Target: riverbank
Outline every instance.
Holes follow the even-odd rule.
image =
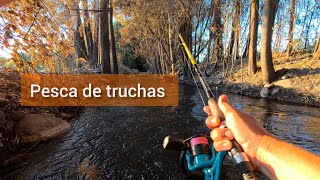
[[[220,92],[227,93],[231,93],[257,98],[261,98],[291,103],[320,107],[320,60],[313,59],[312,54],[297,55],[291,58],[287,58],[281,54],[273,54],[275,71],[282,70],[282,75],[277,80],[270,84],[266,85],[263,85],[260,62],[257,63],[258,67],[258,72],[254,75],[248,75],[247,68],[246,59],[243,59],[243,69],[241,69],[241,65],[239,61],[235,62],[233,70],[228,77],[224,78],[221,72],[216,70],[222,67],[208,69],[207,72],[215,72],[209,77],[207,79],[211,88]],[[184,81],[180,82],[187,84],[191,84],[194,82]],[[204,67],[202,67],[202,68],[204,72]]]
[[[26,153],[36,146],[39,142],[44,141],[68,130],[71,126],[66,122],[79,116],[83,109],[82,107],[31,107],[21,106],[20,97],[20,73],[15,71],[8,71],[0,70],[0,167],[4,166],[13,162],[21,160]]]

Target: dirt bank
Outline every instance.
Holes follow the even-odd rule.
[[[275,81],[271,84],[263,85],[260,62],[258,62],[258,72],[254,75],[248,75],[247,68],[246,59],[243,60],[242,70],[240,60],[236,61],[232,73],[228,72],[229,76],[224,78],[221,71],[217,71],[222,67],[211,68],[206,72],[212,72],[213,75],[207,78],[208,81],[212,89],[221,92],[227,92],[257,98],[262,98],[306,105],[320,107],[320,60],[313,59],[311,54],[296,55],[295,57],[287,58],[281,54],[274,54],[274,66],[276,71],[279,70],[283,71],[282,75]],[[182,81],[182,83],[190,84],[194,82],[186,81]],[[204,67],[201,68],[204,72]]]

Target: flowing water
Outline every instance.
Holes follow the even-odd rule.
[[[78,120],[71,122],[72,130],[65,134],[48,142],[42,143],[25,156],[21,161],[0,170],[0,179],[122,179],[185,179],[177,165],[178,153],[163,151],[162,146],[163,138],[168,135],[184,138],[197,134],[210,133],[203,123],[206,116],[202,111],[203,104],[196,89],[190,86],[180,86],[180,107],[89,107]],[[229,100],[235,107],[255,116],[268,131],[279,138],[297,145],[319,155],[320,151],[320,109],[318,108],[285,104],[258,99],[253,99],[229,94]],[[235,173],[235,169],[226,165],[224,169],[224,175],[228,176],[228,173]]]

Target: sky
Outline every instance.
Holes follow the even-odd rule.
[[[313,19],[311,25],[312,23],[313,28],[310,29],[309,36],[309,43],[313,43],[316,41],[320,31],[319,26],[320,24],[319,19],[315,18],[316,19]],[[302,24],[297,22],[294,27],[294,39],[297,39],[301,37],[301,33],[303,33],[304,29],[303,25]],[[242,23],[241,42],[243,42],[242,47],[246,46],[244,45],[246,41],[249,28],[245,26],[248,23],[243,21]],[[296,8],[296,12],[298,17],[298,19],[303,19],[306,13],[306,12],[302,10],[307,8],[306,7],[300,8],[305,5],[303,4],[297,4],[297,6],[302,6],[298,8]],[[11,57],[10,52],[12,52],[8,49],[4,48],[5,49],[0,49],[0,57],[4,57],[9,58]],[[278,12],[277,17],[279,14],[279,19],[284,18],[288,19],[287,14],[285,11],[287,11],[286,9],[288,5],[287,4],[283,4],[284,7],[283,12]],[[284,50],[287,45],[288,41],[287,38],[283,38],[283,39],[280,44],[280,49]],[[284,22],[284,26],[282,28],[282,32],[284,32],[288,31],[288,22]],[[230,33],[224,35],[224,43],[228,42],[230,34]],[[277,40],[276,39],[277,31],[277,24],[275,27],[273,41]],[[205,58],[206,51],[203,51],[203,53],[200,57],[200,61]],[[203,38],[208,40],[209,32],[207,29],[206,34]],[[3,27],[4,21],[0,19],[0,28]],[[260,23],[258,36],[260,36],[261,32],[261,25]],[[243,49],[239,51],[243,53]],[[286,0],[284,0],[284,2],[282,3],[286,3]],[[276,18],[276,25],[278,20]],[[248,20],[244,19],[242,19],[246,21]],[[311,7],[313,6],[311,3]],[[309,1],[312,2],[314,1]],[[259,51],[259,46],[258,49]]]

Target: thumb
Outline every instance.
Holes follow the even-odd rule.
[[[233,106],[229,104],[228,99],[229,98],[225,95],[221,95],[219,98],[218,103],[218,105],[222,112],[224,113],[225,117],[226,117],[230,114],[234,113],[235,111],[234,107]]]

